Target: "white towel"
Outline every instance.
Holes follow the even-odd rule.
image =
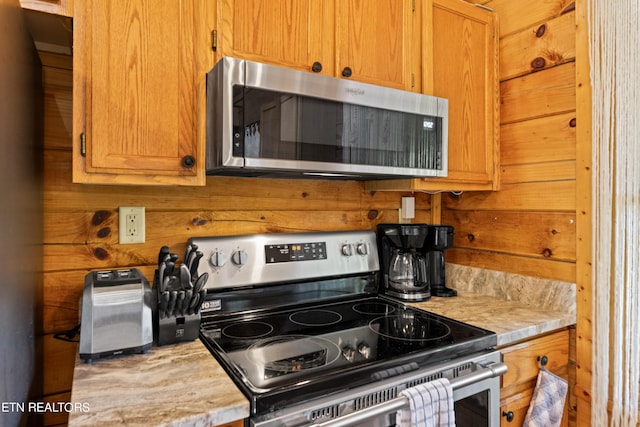
[[[564,411],[564,407],[568,386],[567,381],[562,378],[557,376],[543,368],[539,373],[531,402],[524,420],[523,427],[555,427],[560,425]]]
[[[397,422],[399,427],[455,427],[455,421],[453,397],[453,389],[448,379],[442,378],[404,390],[400,394],[408,398],[411,408],[399,410],[397,414]]]

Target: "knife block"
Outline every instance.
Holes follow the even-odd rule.
[[[158,346],[173,344],[181,342],[193,341],[198,338],[200,326],[200,311],[196,314],[176,315],[161,317],[159,311],[160,299],[158,281],[158,272],[156,269],[152,290],[154,335],[154,340]]]

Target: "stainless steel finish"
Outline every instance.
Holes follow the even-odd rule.
[[[490,352],[472,355],[452,361],[441,363],[429,369],[408,370],[406,374],[399,374],[384,380],[373,382],[369,385],[346,391],[337,395],[316,400],[291,407],[251,420],[251,426],[256,427],[310,426],[335,427],[342,426],[385,427],[391,425],[396,411],[403,408],[408,404],[408,400],[400,396],[401,391],[417,385],[440,378],[448,378],[452,385],[454,402],[483,391],[489,391],[489,427],[496,427],[500,425],[499,406],[500,376],[506,372],[507,368],[502,359],[499,351],[495,350]],[[386,377],[385,372],[380,372],[380,377]]]
[[[368,408],[364,410],[352,413],[333,420],[317,424],[318,427],[347,427],[354,426],[376,417],[394,412],[404,408],[409,405],[408,399],[402,396],[391,400]],[[454,391],[459,391],[464,388],[487,379],[496,378],[507,372],[507,366],[503,363],[498,363],[490,365],[464,377],[458,378],[451,380],[451,385]]]
[[[135,269],[90,272],[85,278],[81,310],[81,330],[79,348],[80,358],[88,361],[102,357],[128,352],[139,352],[151,346],[153,339],[151,304],[151,290],[147,281],[139,270]]]
[[[447,176],[448,142],[448,103],[446,99],[343,79],[336,78],[228,57],[224,57],[207,75],[207,138],[206,167],[208,173],[218,172],[223,169],[250,170],[260,172],[265,176],[277,176],[277,172],[302,174],[310,176],[353,178],[372,177]],[[441,169],[425,169],[355,164],[240,157],[233,157],[234,130],[232,113],[234,101],[232,91],[234,85],[242,85],[285,93],[329,100],[351,104],[409,113],[442,117],[442,134]]]
[[[196,244],[208,262],[200,262],[198,269],[198,275],[208,272],[210,276],[205,288],[215,290],[261,284],[372,272],[379,270],[379,264],[375,234],[370,231],[345,231],[330,233],[280,233],[238,236],[203,237],[190,239],[189,244]],[[265,256],[265,246],[271,245],[300,244],[326,242],[326,258],[306,261],[267,263]],[[345,252],[345,248],[349,248],[349,256]],[[233,262],[225,262],[229,258]],[[354,248],[362,247],[359,251]]]

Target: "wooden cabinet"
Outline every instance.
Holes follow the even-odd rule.
[[[125,2],[88,0],[75,3],[74,17],[73,164],[73,182],[86,183],[205,185],[205,129],[206,73],[214,64],[210,36],[215,16],[215,4],[209,0],[187,1],[166,0],[154,2],[135,0]]]
[[[423,8],[422,19],[423,36],[422,59],[423,92],[449,99],[448,154],[448,177],[376,181],[367,184],[367,188],[373,190],[421,191],[497,190],[499,183],[499,120],[498,35],[495,13],[460,0],[427,0],[420,3]]]
[[[546,360],[546,369],[566,379],[568,378],[569,343],[569,330],[564,330],[501,349],[504,358],[504,362],[508,368],[508,372],[501,378],[501,426],[521,426],[527,413],[542,361]],[[565,404],[565,413],[562,423],[563,427],[568,425],[568,403],[569,397],[567,393]]]
[[[270,0],[219,0],[216,34],[216,59],[228,56],[260,62],[401,89],[410,90],[420,81],[415,77],[420,66],[420,38],[415,29],[415,12],[411,1],[378,0],[373,2],[351,0],[336,2],[329,0],[312,1]]]
[[[237,420],[239,421],[235,421],[219,425],[215,426],[218,427],[243,427],[244,425],[244,421],[242,420]]]

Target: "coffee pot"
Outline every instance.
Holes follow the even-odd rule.
[[[380,224],[377,229],[378,247],[380,259],[381,277],[380,292],[407,301],[424,301],[429,299],[432,295],[448,297],[457,295],[456,291],[445,286],[445,274],[444,251],[452,245],[453,235],[453,227],[448,226],[421,224]]]

